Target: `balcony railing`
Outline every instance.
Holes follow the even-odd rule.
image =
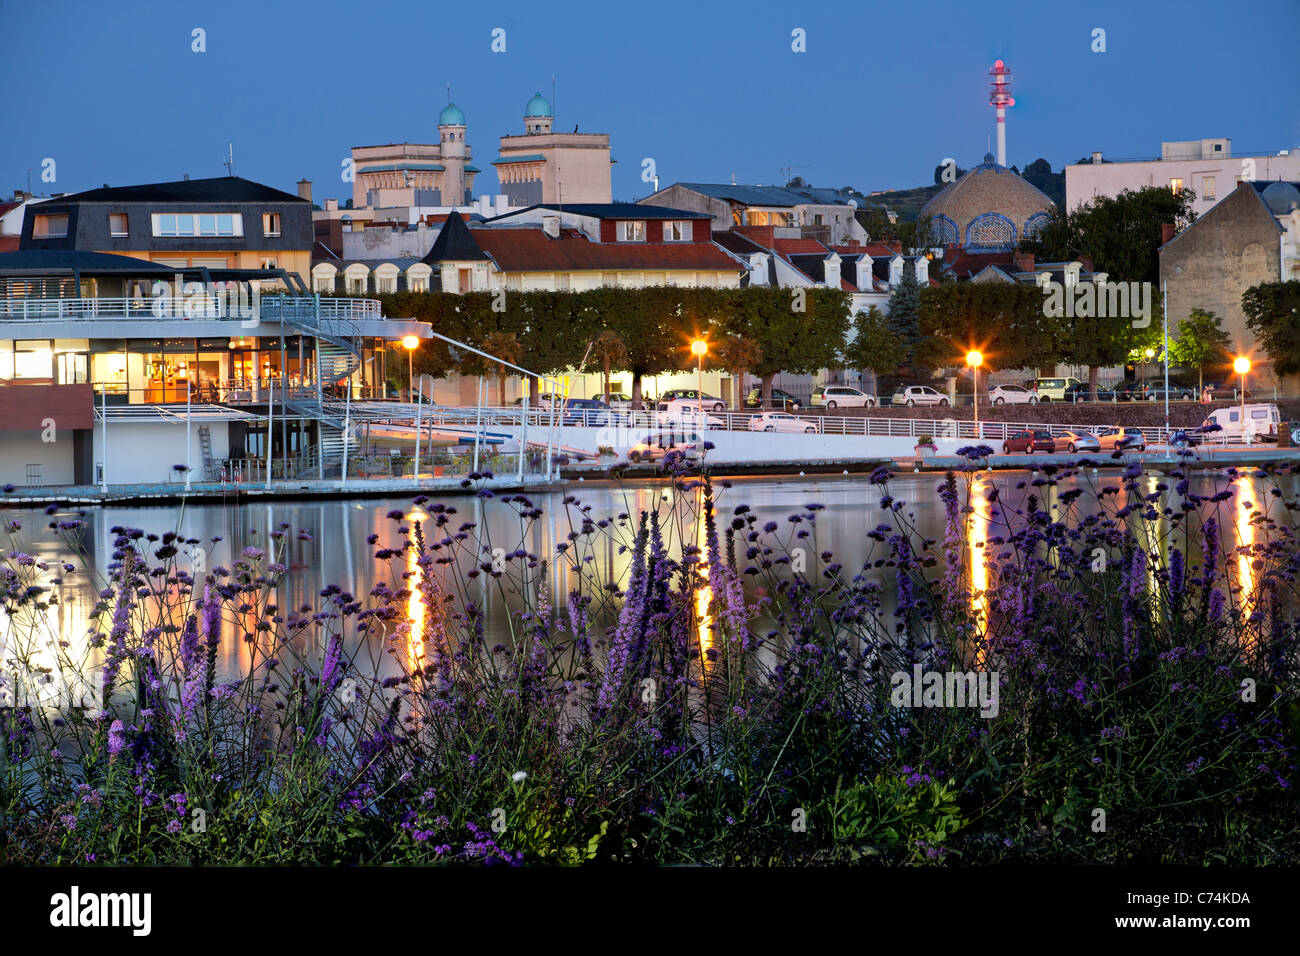
[[[0,299],[0,320],[29,320],[89,321],[106,318],[122,318],[150,321],[205,321],[238,322],[250,321],[250,317],[240,314],[240,306],[254,309],[251,319],[266,322],[293,321],[309,325],[314,323],[317,315],[314,296],[268,295],[253,300],[207,295],[186,296],[181,302],[169,302],[167,311],[158,307],[158,299],[143,297],[52,298],[45,299],[16,297]],[[323,323],[382,319],[381,302],[371,299],[328,298],[320,300],[319,316]]]

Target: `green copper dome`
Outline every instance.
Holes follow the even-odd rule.
[[[438,123],[439,126],[462,126],[466,125],[465,116],[462,110],[453,104],[450,104],[441,111]]]
[[[527,103],[524,118],[543,117],[553,117],[552,107],[549,101],[538,92]]]

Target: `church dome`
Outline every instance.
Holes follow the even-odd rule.
[[[453,104],[450,104],[442,110],[439,117],[438,126],[466,126],[465,115],[461,109]]]
[[[992,251],[1013,249],[1021,239],[1034,236],[1048,220],[1055,206],[1047,196],[1016,173],[997,164],[992,154],[986,154],[983,163],[943,188],[922,207],[918,217],[929,217],[936,244],[961,246],[967,249]]]
[[[1263,189],[1261,197],[1275,216],[1285,216],[1300,205],[1300,192],[1295,185],[1289,182],[1280,181],[1272,183]]]
[[[543,96],[538,92],[527,102],[524,118],[544,117],[551,118],[553,115],[551,103]]]

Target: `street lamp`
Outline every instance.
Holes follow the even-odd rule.
[[[702,361],[708,350],[707,343],[704,339],[696,339],[691,342],[691,351],[697,358],[697,425],[703,429],[707,421],[703,413],[702,368]]]
[[[413,400],[413,352],[418,346],[420,341],[418,337],[414,335],[406,335],[401,341],[402,346],[408,351],[408,404]]]
[[[1245,435],[1245,416],[1244,412],[1246,384],[1246,376],[1250,370],[1251,366],[1250,360],[1247,357],[1241,356],[1235,359],[1233,366],[1235,372],[1241,376],[1241,397],[1240,401],[1241,411],[1240,413],[1243,436]]]
[[[978,414],[978,369],[982,363],[982,355],[979,351],[973,350],[968,352],[966,358],[967,364],[971,367],[973,376],[973,397],[975,430],[977,441],[981,436]]]
[[[1148,348],[1143,352],[1146,360],[1145,365],[1150,365],[1154,358],[1155,354],[1155,350],[1151,348]],[[1145,384],[1147,376],[1144,368],[1142,379]]]

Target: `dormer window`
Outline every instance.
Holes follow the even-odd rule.
[[[645,242],[645,221],[617,221],[617,242]]]
[[[666,220],[663,224],[663,242],[679,242],[692,240],[692,222],[688,220]]]

